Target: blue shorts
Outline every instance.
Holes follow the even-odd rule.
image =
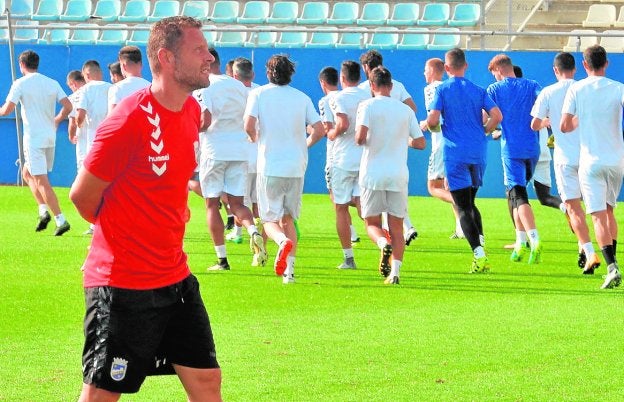
[[[508,191],[515,186],[521,186],[526,187],[528,183],[531,179],[539,158],[534,158],[521,159],[517,158],[502,158],[503,163],[504,183]]]
[[[449,190],[452,191],[458,190],[470,187],[478,187],[482,186],[482,180],[486,165],[485,163],[471,163],[448,160],[444,161]]]

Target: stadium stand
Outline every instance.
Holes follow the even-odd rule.
[[[216,47],[242,47],[246,40],[247,36],[247,32],[229,31],[224,31],[219,34],[217,39],[214,43]],[[231,26],[227,28],[238,28],[235,26]]]
[[[282,32],[278,41],[275,43],[274,47],[279,48],[303,48],[307,40],[307,32]]]
[[[135,23],[142,22],[146,21],[150,13],[151,4],[149,0],[130,0],[126,2],[125,7],[122,14],[118,17],[118,21],[123,22],[131,22]]]
[[[446,50],[451,49],[460,45],[460,35],[440,34],[436,34],[439,32],[459,32],[458,28],[452,27],[454,28],[440,28],[436,29],[430,44],[426,45],[428,50]]]
[[[305,45],[306,48],[331,48],[335,47],[336,43],[338,42],[338,38],[339,34],[335,32],[323,32],[328,28],[320,27],[315,28],[308,41]]]
[[[606,30],[602,33],[608,34],[609,33],[618,34],[622,36],[616,37],[602,37],[600,41],[600,45],[609,53],[620,53],[624,52],[624,31],[616,30]]]
[[[148,24],[137,24],[133,27],[138,28],[145,28],[143,29],[137,29],[130,31],[128,39],[126,42],[127,45],[132,45],[137,46],[146,45],[148,40],[149,35],[149,31],[150,25]]]
[[[273,46],[277,39],[277,32],[269,30],[276,28],[273,26],[262,26],[263,29],[267,29],[267,31],[255,32],[250,34],[248,40],[244,43],[244,47],[248,47],[252,48],[257,47],[273,47]]]
[[[241,16],[235,20],[240,24],[261,24],[265,22],[269,15],[270,7],[269,2],[260,0],[261,1],[250,1],[245,3]]]
[[[267,23],[274,24],[291,24],[295,22],[297,18],[299,10],[299,6],[297,2],[293,1],[278,1],[273,4],[271,14],[266,20]]]
[[[387,25],[393,25],[400,26],[404,25],[408,26],[412,25],[416,25],[417,20],[419,19],[420,9],[420,5],[417,3],[398,3],[394,5],[393,11],[391,17],[387,21]]]
[[[422,17],[417,20],[417,25],[422,26],[438,26],[447,25],[450,13],[450,5],[447,3],[427,3],[424,8]]]
[[[37,42],[39,38],[39,34],[38,30],[39,22],[35,21],[22,20],[20,21],[16,21],[15,26],[15,30],[13,38],[14,42],[24,42],[33,43]]]
[[[66,45],[70,35],[69,25],[71,24],[63,22],[52,22],[54,23],[49,23],[40,38],[37,43],[41,44],[62,45]]]
[[[572,52],[577,52],[577,46],[578,44],[581,51],[589,46],[593,45],[598,43],[598,36],[582,36],[578,37],[572,35],[577,34],[594,34],[597,32],[594,30],[580,30],[574,30],[570,32],[571,35],[568,39],[567,44],[563,47],[563,51]]]
[[[124,45],[128,38],[128,31],[124,28],[128,28],[126,24],[108,24],[106,28],[110,28],[114,27],[119,29],[111,29],[101,30],[101,33],[96,43],[99,44]]]
[[[62,3],[57,0],[40,0],[38,4],[37,8],[31,18],[32,20],[43,21],[54,21],[58,20],[60,14],[62,9]]]
[[[392,31],[397,31],[397,27],[384,27],[382,28],[377,28],[374,33],[370,37],[369,42],[364,46],[368,49],[396,49],[399,39],[399,34]]]
[[[90,27],[94,29],[85,29],[73,30],[73,31],[68,41],[68,44],[76,45],[81,44],[81,45],[90,44],[95,44],[99,36],[99,32],[98,25],[93,23],[80,23],[75,26],[80,27]]]
[[[239,1],[234,1],[220,0],[215,3],[212,13],[208,19],[215,23],[235,23],[239,13]]]
[[[426,49],[428,44],[430,40],[430,36],[427,28],[417,28],[407,28],[407,30],[411,32],[403,34],[400,41],[397,45],[397,49],[412,49],[410,50]]]
[[[479,4],[460,3],[455,6],[453,12],[452,18],[448,20],[448,25],[457,27],[462,26],[474,26],[478,24],[481,14],[481,8]]]
[[[82,22],[88,20],[91,16],[91,10],[92,6],[91,1],[85,0],[69,0],[66,5],[64,13],[59,16],[60,21],[77,22]]]
[[[185,1],[182,8],[181,15],[188,16],[195,18],[201,21],[207,20],[209,13],[209,3],[206,1]]]
[[[95,7],[92,17],[103,22],[109,22],[116,21],[121,11],[121,5],[119,0],[98,0]]]
[[[216,42],[218,37],[218,33],[215,31],[216,27],[217,26],[211,25],[204,25],[204,27],[203,34],[207,41],[210,46],[214,46],[215,42]]]
[[[617,13],[615,5],[611,4],[594,4],[590,5],[586,19],[582,23],[582,27],[591,27],[606,28],[610,27],[614,25],[616,21]]]
[[[297,24],[307,24],[318,25],[326,23],[329,13],[329,4],[325,2],[305,2],[303,8],[302,13],[300,17],[296,19]]]
[[[388,19],[389,13],[389,7],[388,3],[365,3],[363,8],[361,17],[356,20],[357,25],[384,25]]]
[[[339,38],[335,46],[337,48],[363,48],[367,40],[367,35],[364,28],[360,28],[358,32],[344,33],[340,34]]]
[[[160,20],[166,17],[175,16],[180,14],[180,2],[176,0],[158,0],[153,4],[153,8],[151,14],[147,18],[147,22],[155,22]]]
[[[327,24],[336,25],[353,25],[358,17],[359,9],[359,5],[354,2],[338,2],[334,3],[331,16],[327,20]]]
[[[33,11],[34,7],[33,0],[11,0],[9,9],[11,14],[13,18],[31,18]]]

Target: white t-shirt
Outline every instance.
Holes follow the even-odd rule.
[[[139,77],[130,76],[123,79],[112,86],[109,91],[108,98],[108,108],[110,112],[112,106],[117,104],[121,102],[124,98],[134,93],[139,90],[149,86],[151,83],[143,78]]]
[[[280,86],[273,84],[268,84],[250,91],[244,116],[252,116],[258,119],[259,124],[257,172],[265,176],[284,177],[304,177],[307,165],[308,155],[306,139],[306,125],[320,122],[320,117],[314,107],[310,98],[302,92],[288,85]]]
[[[82,96],[82,87],[77,90],[68,96],[68,98],[72,104],[72,110],[68,116],[70,118],[77,118],[77,106],[81,96]],[[83,127],[76,127],[76,137],[80,139],[85,138],[85,130],[86,128],[83,124]]]
[[[24,138],[24,143],[36,148],[46,148],[55,146],[56,134],[56,128],[54,124],[54,120],[56,108],[56,103],[67,97],[65,93],[58,82],[37,72],[29,73],[15,81],[11,87],[6,100],[16,105],[21,102],[21,117],[23,122]]]
[[[86,110],[85,124],[87,137],[87,144],[90,145],[94,140],[96,130],[100,123],[106,118],[108,111],[108,92],[113,84],[103,81],[90,81],[80,89],[81,95],[78,100],[76,108]]]
[[[210,86],[198,91],[201,102],[211,114],[211,124],[202,135],[203,139],[201,143],[201,155],[206,158],[223,161],[245,161],[249,160],[248,137],[245,131],[243,118],[249,89],[240,81],[225,75],[215,76],[211,75]]]
[[[335,138],[332,153],[332,165],[346,171],[354,172],[359,170],[362,153],[362,148],[355,143],[355,123],[358,105],[363,101],[371,98],[370,92],[357,87],[347,87],[331,98],[329,103],[336,122],[336,115],[340,113],[347,116],[349,123],[348,130]]]
[[[336,95],[340,91],[337,90],[328,92],[325,96],[320,99],[318,103],[319,111],[321,122],[334,124],[334,117],[329,104],[330,99]],[[326,167],[331,166],[332,161],[332,157],[333,147],[334,141],[327,139],[326,144]]]
[[[359,183],[361,187],[374,190],[399,191],[404,191],[408,184],[409,178],[409,171],[407,166],[408,146],[408,137],[419,138],[423,136],[412,109],[398,100],[383,96],[378,96],[360,103],[357,113],[356,125],[368,127],[366,142],[363,146],[363,151],[360,168]]]
[[[402,102],[406,101],[406,100],[411,98],[411,95],[407,91],[402,83],[396,80],[392,79],[393,87],[390,94],[390,98],[396,99]],[[371,97],[370,81],[366,80],[358,85],[359,88],[365,90]]]
[[[248,174],[256,174],[257,172],[258,145],[258,143],[249,141],[251,140],[247,136],[246,141],[248,145]],[[247,88],[248,92],[254,89],[259,87],[261,85],[255,84],[257,83],[252,82],[250,88]]]
[[[579,123],[578,128],[580,143],[580,154],[579,165],[621,166],[624,162],[624,143],[622,135],[622,106],[624,106],[624,85],[618,82],[605,77],[590,76],[571,85],[565,97],[562,112],[577,116]]]
[[[433,81],[424,88],[424,97],[425,105],[427,113],[431,111],[432,103],[436,93],[436,89],[439,85],[443,83],[442,81]],[[442,131],[430,131],[431,135],[431,152],[434,153],[442,146],[443,142],[443,136]],[[440,124],[443,124],[443,120],[440,116]]]
[[[573,79],[565,79],[544,88],[539,94],[531,111],[531,116],[541,119],[549,118],[551,123],[551,128],[555,138],[555,145],[553,157],[556,164],[562,164],[578,166],[579,162],[580,144],[578,130],[568,133],[562,133],[560,129],[560,124],[562,115],[561,111],[568,88],[575,82]],[[541,145],[543,133],[540,132],[540,147]]]

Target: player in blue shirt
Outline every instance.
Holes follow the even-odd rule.
[[[487,138],[485,133],[491,133],[502,120],[502,115],[496,104],[487,94],[485,90],[464,78],[465,72],[468,66],[464,52],[458,47],[447,52],[445,56],[445,70],[449,78],[437,88],[427,119],[427,126],[435,127],[439,124],[441,115],[444,122],[443,131],[444,163],[449,189],[459,213],[461,227],[473,251],[474,256],[471,273],[485,272],[489,270],[489,263],[483,247],[484,238],[480,213],[475,204],[476,192],[481,185],[486,163]],[[491,117],[483,127],[483,110]]]
[[[540,153],[538,132],[531,130],[531,109],[541,89],[537,82],[523,78],[516,78],[511,59],[506,54],[499,54],[490,61],[488,68],[497,81],[487,88],[487,92],[500,108],[505,118],[502,123],[501,153],[503,164],[505,185],[508,191],[508,196],[513,208],[513,212],[516,229],[516,243],[510,259],[515,262],[521,261],[530,243],[529,264],[538,264],[541,260],[541,246],[533,212],[528,200],[528,196],[526,187],[533,174]]]

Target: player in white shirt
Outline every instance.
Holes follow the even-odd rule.
[[[425,141],[413,111],[408,107],[390,96],[392,86],[391,73],[381,65],[370,72],[371,87],[374,97],[360,104],[357,113],[355,141],[363,148],[360,169],[359,183],[361,187],[362,216],[364,217],[369,237],[381,250],[380,271],[386,279],[385,284],[398,284],[405,246],[403,239],[403,219],[407,213],[407,207],[409,172],[407,164],[408,145],[417,149],[424,149]],[[387,212],[388,225],[391,239],[390,245],[382,228],[382,212]]]
[[[28,185],[38,205],[39,213],[39,219],[35,231],[43,231],[51,220],[48,208],[53,213],[56,225],[55,235],[60,236],[69,230],[70,226],[61,211],[57,197],[48,179],[48,173],[53,167],[57,126],[68,116],[72,109],[71,103],[57,81],[38,73],[39,55],[30,49],[21,53],[18,58],[20,71],[24,75],[12,84],[4,104],[0,109],[0,116],[6,116],[14,111],[17,104],[21,102],[21,115],[23,126],[23,147],[25,164],[22,168],[22,175],[24,180]],[[58,101],[63,107],[55,117],[55,108]]]
[[[583,54],[583,65],[589,77],[572,84],[567,92],[562,109],[560,128],[563,133],[573,132],[577,128],[580,141],[579,170],[579,178],[581,190],[587,213],[591,213],[597,242],[608,266],[608,271],[602,289],[620,286],[621,277],[616,260],[616,241],[618,227],[613,210],[616,205],[624,174],[624,142],[622,136],[622,108],[624,104],[624,85],[605,76],[608,63],[606,50],[598,44],[587,48]]]
[[[116,83],[121,81],[125,78],[124,77],[121,70],[121,65],[119,61],[115,61],[115,62],[108,64],[108,68],[109,72],[110,80],[112,84],[116,84]]]
[[[76,153],[77,171],[81,168],[84,160],[86,156],[87,148],[85,127],[78,127],[76,122],[77,112],[77,107],[81,94],[81,88],[86,84],[82,72],[78,70],[73,70],[68,73],[66,80],[67,86],[74,92],[68,97],[72,105],[72,110],[68,117],[68,136],[70,143],[75,144],[76,146]]]
[[[332,142],[330,183],[336,214],[336,228],[342,248],[344,259],[343,263],[339,265],[338,269],[356,269],[351,239],[351,219],[348,206],[353,205],[357,208],[359,216],[360,204],[359,172],[362,149],[355,142],[355,122],[358,105],[371,97],[370,93],[358,87],[360,79],[360,65],[354,61],[344,61],[341,66],[340,76],[341,90],[328,101],[335,122],[334,127],[327,132],[327,139]]]
[[[308,148],[323,138],[323,126],[310,98],[302,92],[288,85],[295,70],[293,62],[283,55],[274,55],[267,61],[266,68],[269,84],[256,88],[250,92],[245,113],[245,129],[251,140],[258,142],[257,186],[259,211],[267,236],[277,243],[279,248],[274,264],[275,274],[283,276],[283,283],[293,283],[297,238],[293,220],[299,217],[303,184],[308,158]],[[306,125],[311,125],[311,135],[306,137]]]
[[[533,118],[531,125],[534,130],[542,130],[546,127],[550,127],[555,138],[553,155],[555,176],[559,193],[563,201],[570,220],[570,224],[578,240],[580,248],[579,257],[581,261],[579,265],[583,270],[583,274],[593,274],[595,269],[601,264],[592,244],[581,200],[581,192],[578,173],[579,167],[580,141],[577,129],[565,134],[560,131],[561,111],[566,93],[571,85],[575,82],[574,77],[576,70],[574,56],[570,53],[564,52],[556,55],[553,66],[553,70],[558,82],[546,87],[539,94],[531,112]]]
[[[248,166],[248,138],[243,125],[243,120],[249,89],[240,81],[226,75],[210,73],[210,86],[199,90],[201,102],[205,105],[204,118],[208,125],[205,132],[200,133],[200,162],[199,177],[203,196],[206,200],[208,226],[214,245],[218,260],[217,264],[209,268],[209,271],[230,270],[226,252],[224,229],[225,225],[219,211],[221,195],[226,194],[231,211],[247,229],[250,237],[250,245],[257,255],[259,264],[264,265],[266,258],[263,239],[259,233],[250,210],[244,204],[244,197],[247,192]],[[218,69],[218,65],[214,62],[212,67]]]
[[[371,70],[379,66],[383,65],[383,56],[376,50],[373,49],[366,52],[360,56],[360,63],[365,73],[366,79],[358,86],[370,93],[371,92],[369,79],[368,78]],[[410,107],[415,114],[417,112],[417,108],[411,96],[407,91],[402,83],[393,79],[393,87],[389,96],[400,101]],[[419,235],[412,224],[408,214],[407,213],[403,221],[405,243],[409,246],[412,241]],[[388,223],[384,221],[384,228]]]
[[[119,51],[118,56],[121,69],[124,79],[118,82],[109,90],[108,99],[108,113],[110,114],[113,108],[123,99],[141,89],[150,86],[150,82],[142,78],[142,55],[140,49],[135,46],[124,46]]]

